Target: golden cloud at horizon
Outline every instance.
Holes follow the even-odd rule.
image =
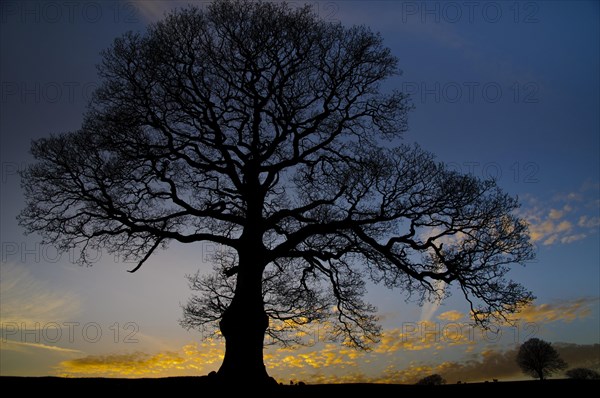
[[[265,363],[271,374],[278,380],[300,380],[310,383],[355,383],[359,382],[411,384],[430,374],[437,373],[443,376],[449,383],[481,381],[495,379],[506,379],[524,378],[515,362],[517,347],[506,350],[486,349],[479,353],[467,355],[463,361],[412,361],[406,366],[400,367],[394,363],[388,363],[379,374],[370,374],[364,369],[369,369],[369,363],[376,359],[376,354],[360,352],[353,358],[346,349],[336,350],[335,345],[325,345],[323,349],[296,356],[290,355],[289,350],[281,350],[266,354]],[[57,370],[60,376],[133,377],[161,377],[179,375],[202,375],[217,369],[222,359],[222,347],[212,342],[208,351],[202,351],[202,347],[194,344],[187,345],[177,352],[169,351],[161,352],[151,355],[140,352],[99,356],[90,356],[61,362]],[[599,345],[584,345],[557,343],[553,345],[569,364],[571,368],[580,366],[600,368]],[[352,361],[361,357],[361,362]]]
[[[389,383],[412,383],[431,373],[441,373],[449,382],[486,380],[493,378],[517,378],[521,376],[514,362],[515,348],[505,351],[493,350],[485,347],[494,347],[495,341],[482,340],[478,330],[469,323],[459,321],[467,316],[455,309],[441,313],[438,317],[442,322],[421,322],[405,323],[403,327],[384,330],[380,343],[371,352],[359,351],[337,344],[317,342],[314,346],[295,349],[277,349],[271,346],[265,349],[265,364],[273,376],[282,380],[301,380],[312,383],[370,382]],[[152,354],[141,352],[120,353],[107,355],[93,355],[62,361],[55,369],[57,374],[65,376],[138,377],[157,377],[207,374],[220,366],[224,352],[224,341],[220,339],[210,339],[199,343],[187,344],[179,349],[162,351]],[[598,299],[592,298],[581,299],[527,306],[518,316],[520,321],[544,323],[559,322],[569,322],[589,316]],[[435,352],[464,345],[462,353],[454,351],[465,358],[461,361],[435,361]],[[569,349],[571,361],[594,365],[593,354],[572,345],[563,349]],[[403,353],[427,351],[428,355],[420,356],[429,360],[402,363]],[[474,349],[481,342],[485,343],[482,351]],[[512,331],[506,331],[505,338],[514,337]],[[519,342],[510,340],[512,347]]]
[[[104,355],[90,355],[80,358],[60,362],[56,370],[60,376],[89,376],[112,377],[149,377],[181,375],[195,375],[206,374],[217,369],[223,359],[224,345],[220,342],[213,340],[208,340],[200,344],[187,344],[177,351],[165,351],[150,355],[139,351],[128,353]]]

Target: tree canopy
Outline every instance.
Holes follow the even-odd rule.
[[[416,145],[400,143],[411,105],[408,97],[385,83],[399,74],[397,58],[384,46],[382,37],[363,26],[349,27],[321,20],[308,7],[293,9],[284,4],[226,0],[214,2],[206,8],[190,7],[174,11],[142,33],[126,33],[103,52],[99,72],[102,84],[96,91],[81,129],[36,140],[30,149],[37,162],[22,173],[27,204],[19,219],[28,232],[37,232],[61,250],[82,246],[81,264],[89,263],[87,249],[104,249],[138,261],[135,271],[159,248],[166,248],[169,242],[214,242],[220,248],[213,275],[193,277],[191,282],[202,294],[187,305],[183,324],[197,327],[217,322],[227,342],[224,368],[232,369],[247,356],[262,364],[262,353],[241,347],[262,345],[265,331],[285,343],[280,331],[315,321],[330,320],[332,336],[358,347],[367,347],[379,334],[375,307],[364,301],[366,279],[423,300],[445,297],[447,284],[455,284],[471,305],[473,317],[479,323],[514,312],[533,297],[525,288],[505,277],[511,264],[528,262],[533,256],[525,222],[514,214],[519,202],[502,191],[495,182],[453,171]],[[226,353],[241,353],[234,362]]]
[[[600,380],[600,373],[594,370],[586,368],[573,368],[565,372],[566,376],[571,379],[582,380]]]
[[[446,384],[446,381],[441,375],[437,374],[432,374],[421,379],[416,383],[417,385],[432,386],[436,386]]]
[[[531,338],[523,343],[520,347],[517,356],[517,363],[524,373],[537,378],[543,380],[552,375],[558,371],[563,370],[567,368],[567,363],[560,357],[558,353],[551,344],[543,340],[536,338]]]

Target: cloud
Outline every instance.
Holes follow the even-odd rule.
[[[580,299],[559,301],[552,303],[545,303],[537,305],[532,304],[522,308],[519,313],[515,314],[510,318],[523,322],[547,323],[560,321],[565,322],[571,322],[577,319],[585,318],[590,316],[592,311],[592,306],[598,302],[599,298],[578,298]]]
[[[111,376],[120,377],[143,376],[163,374],[167,370],[179,367],[185,360],[178,353],[170,352],[165,352],[151,355],[140,352],[133,352],[135,353],[107,355],[105,356],[93,355],[71,360],[60,362],[60,375],[95,376],[109,377]]]
[[[442,374],[448,382],[467,381],[481,381],[494,379],[510,379],[519,377],[521,373],[515,361],[517,349],[505,351],[486,350],[479,354],[478,358],[464,362],[460,362],[446,361],[436,366],[436,373]]]
[[[557,220],[563,217],[565,213],[565,211],[555,210],[557,209],[551,209],[548,215],[549,218],[553,220]]]
[[[433,286],[435,290],[435,296],[430,299],[430,301],[426,301],[423,305],[421,310],[421,314],[420,321],[425,322],[430,321],[433,316],[439,308],[441,304],[446,293],[447,284],[442,281],[437,280],[433,282]]]
[[[474,344],[473,335],[472,336],[473,329],[472,325],[465,323],[455,323],[455,322],[443,324],[438,322],[428,321],[421,321],[417,323],[411,322],[407,322],[403,324],[402,328],[390,329],[383,332],[380,343],[375,347],[374,352],[380,354],[392,354],[398,351],[442,350],[453,346]],[[451,313],[449,316],[455,317],[461,314],[457,311],[449,311],[443,314]]]
[[[471,322],[463,321],[469,319],[468,314],[455,310],[449,310],[438,315],[437,319],[442,322],[427,321],[413,322],[405,322],[401,328],[388,329],[383,332],[380,343],[374,348],[374,352],[390,354],[400,351],[442,350],[451,347],[463,345],[475,345],[474,332],[481,333],[482,331]],[[568,323],[591,316],[593,307],[598,304],[599,298],[579,298],[579,299],[555,301],[551,303],[531,304],[523,308],[517,313],[509,317],[510,322],[525,322],[541,324],[556,322]],[[487,336],[493,340],[495,336],[492,329]],[[502,336],[503,331],[499,329],[498,339]],[[509,325],[495,325],[501,328]]]
[[[60,362],[56,369],[57,374],[64,376],[111,377],[149,377],[181,375],[191,375],[206,374],[218,367],[223,359],[224,347],[222,341],[207,340],[200,344],[187,344],[177,351],[164,351],[153,354],[141,352],[122,353],[106,355],[89,355],[84,357]]]
[[[336,383],[343,382],[348,383],[365,382],[413,384],[425,376],[437,373],[446,379],[448,383],[465,382],[476,382],[495,379],[504,380],[522,379],[526,377],[522,373],[515,360],[518,351],[518,347],[506,350],[485,350],[462,361],[446,361],[435,364],[414,362],[403,368],[398,369],[395,365],[388,365],[380,375],[370,376],[360,372],[355,372],[344,375],[308,374],[304,375],[307,381],[315,383]],[[579,367],[586,367],[594,369],[600,369],[600,344],[583,345],[560,343],[553,344],[560,356],[568,363],[570,368]]]
[[[579,227],[586,228],[599,228],[600,226],[600,217],[590,217],[586,215],[580,217],[577,224]]]
[[[454,310],[450,310],[442,313],[436,317],[440,320],[451,321],[457,321],[462,319],[466,316],[464,314],[458,311]]]
[[[569,368],[584,367],[593,369],[600,372],[600,344],[581,345],[577,344],[557,342],[553,344],[559,354],[568,364]]]
[[[327,344],[319,350],[296,352],[286,355],[284,351],[279,350],[272,354],[266,356],[265,361],[268,368],[276,369],[289,368],[305,368],[321,369],[333,367],[349,367],[356,366],[358,358],[367,354],[363,351],[357,351],[357,350],[339,346],[335,344]]]
[[[576,241],[584,239],[587,235],[583,233],[578,233],[580,234],[575,234],[562,237],[560,240],[560,242],[564,244],[568,244]]]
[[[357,382],[412,383],[429,374],[439,373],[450,382],[524,378],[514,362],[516,348],[502,350],[489,348],[515,344],[513,331],[502,328],[497,340],[494,334],[485,334],[467,321],[468,314],[455,310],[449,310],[437,315],[437,321],[407,322],[398,328],[384,330],[380,343],[368,352],[356,350],[336,344],[316,342],[314,346],[295,349],[266,348],[264,352],[265,365],[277,380],[302,380],[309,383],[342,383]],[[210,339],[199,343],[187,344],[178,349],[163,349],[153,353],[141,351],[112,353],[107,355],[88,355],[61,361],[54,369],[55,374],[64,376],[95,377],[157,377],[207,374],[220,366],[224,352],[224,341],[219,339]],[[548,323],[557,322],[571,322],[591,315],[593,308],[598,302],[598,298],[582,298],[532,305],[525,308],[515,318],[522,322]],[[594,367],[600,363],[598,356],[598,346],[582,346],[557,342],[556,348],[561,350],[571,367],[578,366]],[[13,344],[10,349],[37,349],[54,351],[69,355],[82,353],[55,347],[31,344]],[[460,358],[452,361],[438,359],[437,353],[443,350],[450,350],[444,357]]]
[[[2,311],[0,315],[0,321],[5,324],[10,323],[16,323],[20,325],[33,326],[37,323],[41,324],[65,322],[71,319],[80,312],[80,301],[78,296],[70,292],[53,290],[49,284],[34,277],[26,266],[7,263],[2,263],[0,267],[2,277],[0,281],[0,298],[2,302]]]
[[[400,383],[411,384],[428,375],[438,373],[450,383],[463,382],[474,382],[496,379],[503,380],[520,379],[524,377],[515,360],[518,350],[518,346],[511,349],[502,351],[496,350],[486,350],[464,361],[445,361],[438,364],[412,363],[407,367],[400,369],[390,366],[380,376],[368,378],[361,374],[355,375],[357,380],[366,379],[371,382]],[[562,343],[553,344],[561,357],[568,363],[570,368],[579,367],[586,367],[594,369],[600,369],[600,344],[581,345]]]
[[[397,356],[382,356],[382,352],[368,352],[358,351],[331,344],[326,344],[316,348],[296,350],[282,349],[277,350],[269,349],[265,350],[265,363],[270,373],[278,380],[302,380],[309,383],[347,383],[366,382],[411,384],[430,374],[437,373],[441,375],[451,384],[458,381],[471,382],[495,379],[507,380],[525,378],[515,362],[518,346],[506,350],[486,349],[478,353],[471,353],[467,349],[466,356],[461,360],[435,362],[432,356],[420,356],[429,359],[424,361],[412,361],[405,366],[397,365]],[[211,341],[200,344],[189,344],[176,351],[164,351],[152,354],[141,352],[135,352],[106,355],[90,355],[80,358],[62,361],[56,369],[57,374],[64,376],[127,377],[159,377],[181,375],[201,375],[217,369],[222,360],[223,346],[222,341]],[[600,344],[582,345],[564,343],[552,344],[571,367],[587,367],[600,370]],[[380,364],[376,367],[371,367],[376,363]]]
[[[597,184],[584,184],[578,192],[572,192],[564,194],[557,194],[549,200],[544,202],[530,196],[526,201],[528,205],[521,215],[529,224],[529,230],[532,241],[547,246],[558,244],[569,244],[584,239],[593,234],[597,233],[600,226],[600,217],[598,217],[598,191]]]
[[[535,242],[541,241],[545,245],[550,245],[559,241],[559,237],[562,235],[563,237],[568,236],[569,232],[571,232],[573,228],[573,224],[567,220],[559,221],[558,217],[563,217],[565,213],[560,213],[558,216],[554,213],[555,209],[551,209],[546,218],[533,216],[529,217],[531,239]]]
[[[399,369],[390,366],[380,378],[382,382],[394,383],[413,384],[422,378],[431,374],[439,374],[446,379],[448,383],[455,383],[459,381],[466,382],[472,382],[496,379],[511,379],[516,378],[521,374],[515,361],[516,353],[516,349],[505,351],[486,350],[472,358],[462,362],[454,361],[445,361],[438,364],[414,363],[405,368]]]
[[[48,345],[41,343],[21,342],[4,339],[1,340],[0,346],[0,350],[6,350],[22,352],[27,352],[30,348],[37,349],[47,350],[61,353],[74,354],[79,354],[84,353],[79,350],[71,349],[55,346]]]
[[[523,377],[515,361],[517,348],[505,351],[486,350],[463,361],[446,361],[438,363],[412,362],[407,366],[400,368],[393,364],[387,365],[380,374],[370,375],[360,371],[349,372],[341,375],[333,373],[315,372],[302,372],[295,374],[298,378],[310,383],[388,383],[413,384],[422,378],[431,374],[440,374],[450,383],[456,383],[457,381],[472,382],[496,379],[515,379]]]
[[[500,333],[497,338],[507,337],[511,334],[502,328],[511,326],[507,324],[497,325],[491,330],[485,332],[467,320],[469,315],[456,310],[450,310],[439,314],[437,318],[440,322],[427,321],[413,322],[405,322],[401,328],[389,329],[383,332],[380,343],[374,348],[374,352],[381,354],[390,354],[400,351],[444,350],[450,347],[465,345],[473,347],[476,343],[475,337],[484,333],[484,339],[495,341],[496,335],[494,331]],[[519,313],[514,314],[507,319],[512,322],[544,324],[555,322],[561,322],[568,323],[591,316],[593,307],[598,303],[599,298],[578,298],[580,299],[556,301],[551,303],[531,304],[522,308]]]

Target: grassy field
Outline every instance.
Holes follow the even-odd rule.
[[[497,395],[502,394],[522,394],[532,392],[537,396],[560,393],[580,394],[586,391],[600,391],[600,380],[586,381],[560,379],[556,380],[539,381],[535,380],[527,381],[451,384],[440,386],[424,386],[393,384],[338,384],[293,386],[289,385],[278,386],[272,389],[259,392],[261,397],[335,397],[353,394],[370,398],[376,396],[395,397],[401,394],[445,394],[477,393]],[[132,379],[100,378],[19,377],[0,377],[0,384],[5,392],[8,387],[13,393],[26,393],[34,391],[42,391],[46,393],[57,393],[78,394],[91,392],[117,394],[138,394],[151,391],[155,394],[165,393],[176,394],[193,392],[194,396],[222,395],[227,390],[213,385],[204,377],[183,377]]]

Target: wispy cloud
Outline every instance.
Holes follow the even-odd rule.
[[[25,266],[6,263],[2,263],[0,267],[2,277],[0,281],[0,297],[2,304],[2,310],[0,314],[0,321],[5,324],[12,323],[31,325],[53,322],[60,323],[71,319],[80,312],[80,301],[78,296],[71,292],[54,290],[44,281],[35,278]]]
[[[445,282],[437,280],[433,282],[433,286],[436,292],[436,297],[432,297],[431,300],[426,302],[422,305],[420,321],[422,322],[426,322],[430,321],[439,308],[442,303],[446,290],[445,290],[447,286]]]
[[[79,350],[66,348],[39,343],[23,342],[14,341],[6,339],[2,339],[0,343],[0,350],[6,350],[23,352],[27,352],[31,349],[38,349],[45,350],[62,353],[71,354],[82,354],[83,352]]]

